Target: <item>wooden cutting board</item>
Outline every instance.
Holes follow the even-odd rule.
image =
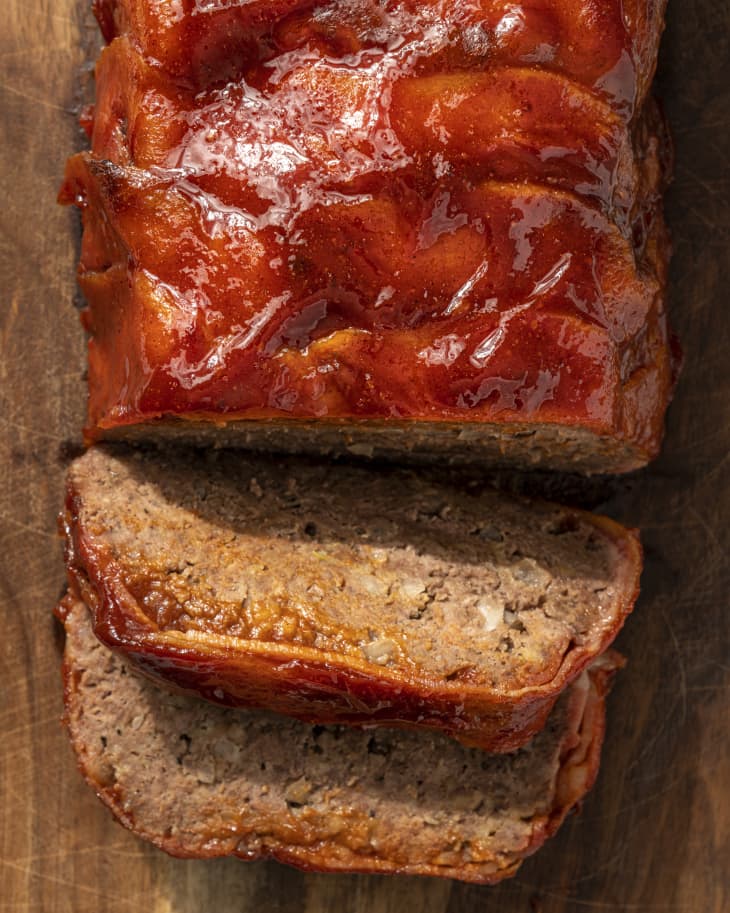
[[[77,215],[53,205],[65,158],[82,143],[75,112],[90,83],[89,70],[79,73],[97,36],[83,0],[4,0],[0,48],[2,243],[0,295],[0,681],[2,736],[0,743],[0,911],[43,913],[237,913],[241,911],[407,913],[618,911],[725,913],[730,909],[730,640],[728,628],[730,493],[730,320],[725,312],[730,284],[730,5],[720,0],[673,0],[663,51],[658,89],[673,123],[677,150],[676,180],[667,204],[676,244],[670,309],[686,350],[686,367],[670,417],[664,454],[650,470],[605,488],[613,495],[604,509],[643,530],[647,561],[642,597],[618,644],[630,660],[610,699],[608,736],[600,780],[581,811],[513,880],[491,889],[444,881],[355,876],[306,875],[277,865],[173,860],[139,841],[116,824],[79,778],[61,725],[60,633],[50,614],[65,581],[54,520],[61,504],[64,467],[78,447],[83,408],[84,343],[75,312],[74,266],[78,241]]]

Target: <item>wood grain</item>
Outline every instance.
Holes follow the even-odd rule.
[[[80,69],[95,35],[84,0],[4,0],[0,53],[3,199],[0,269],[0,588],[2,685],[0,767],[0,911],[43,913],[239,913],[243,911],[390,913],[417,910],[425,913],[615,911],[719,913],[730,910],[730,639],[728,630],[730,465],[730,324],[725,309],[730,279],[730,6],[717,0],[673,0],[662,55],[659,90],[674,126],[677,151],[676,180],[668,201],[676,248],[672,286],[672,312],[686,351],[686,367],[670,417],[665,452],[652,468],[615,486],[608,510],[643,529],[648,563],[640,602],[618,644],[631,660],[612,696],[602,774],[583,809],[541,853],[526,863],[516,879],[492,889],[428,880],[306,875],[272,864],[182,862],[147,847],[114,823],[78,776],[61,725],[59,662],[61,642],[50,610],[64,583],[55,525],[64,467],[77,445],[83,408],[84,344],[74,311],[74,269],[78,228],[75,215],[53,205],[65,157],[82,142],[74,113],[90,82]]]

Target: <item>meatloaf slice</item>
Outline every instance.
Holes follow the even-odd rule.
[[[488,755],[432,733],[312,726],[268,713],[228,710],[162,690],[141,677],[94,638],[84,605],[67,597],[59,612],[66,625],[65,682],[66,720],[80,767],[91,786],[125,826],[173,855],[189,857],[239,856],[244,859],[272,858],[304,869],[433,875],[490,883],[513,874],[523,859],[538,849],[591,787],[596,775],[604,729],[604,696],[616,656],[599,659],[562,696],[543,731],[525,747],[510,755]]]
[[[65,522],[67,566],[73,586],[93,612],[95,633],[105,644],[122,652],[148,673],[222,704],[266,708],[312,722],[414,726],[440,729],[467,743],[498,752],[515,749],[542,727],[558,695],[613,640],[635,600],[642,560],[637,536],[609,520],[554,505],[517,500],[491,490],[472,492],[430,483],[414,473],[289,460],[257,459],[234,453],[137,452],[108,446],[91,449],[69,468]]]

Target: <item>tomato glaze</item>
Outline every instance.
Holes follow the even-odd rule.
[[[652,150],[635,150],[635,115],[653,71],[656,27],[648,0],[425,2],[230,2],[122,0],[97,4],[108,45],[99,60],[91,153],[71,159],[62,198],[82,207],[84,223],[80,279],[89,304],[85,318],[90,334],[90,424],[101,429],[170,415],[225,420],[237,418],[403,419],[574,423],[609,433],[625,423],[623,389],[638,372],[655,369],[657,340],[665,345],[661,311],[662,268],[658,242],[636,249],[636,222],[651,233],[658,193],[641,164]],[[659,399],[639,407],[648,413],[664,411]]]

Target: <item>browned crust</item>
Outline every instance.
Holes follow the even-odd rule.
[[[510,690],[473,680],[446,681],[412,668],[390,669],[362,659],[301,645],[226,638],[210,634],[193,642],[178,632],[155,630],[125,585],[121,567],[110,552],[82,523],[82,496],[69,475],[65,513],[62,519],[69,584],[92,611],[95,635],[108,646],[124,655],[149,677],[219,704],[270,709],[308,722],[386,725],[438,729],[469,745],[500,753],[518,748],[542,728],[559,695],[616,637],[637,599],[643,557],[638,535],[609,519],[579,511],[572,512],[614,542],[620,553],[624,579],[619,587],[624,597],[616,609],[614,622],[598,640],[585,645],[570,644],[553,678],[545,683],[527,679],[520,688]]]
[[[605,701],[614,672],[625,664],[623,658],[613,651],[607,652],[588,669],[588,688],[574,688],[570,696],[568,719],[560,750],[561,765],[555,786],[555,793],[549,812],[533,819],[530,840],[519,852],[509,856],[495,855],[497,870],[484,863],[465,863],[460,866],[441,866],[425,863],[401,865],[387,859],[361,856],[346,847],[323,840],[312,845],[289,845],[276,841],[264,847],[248,848],[239,841],[235,847],[217,846],[187,846],[182,840],[147,830],[136,821],[133,809],[125,803],[122,788],[105,786],[95,778],[89,747],[84,742],[77,719],[84,713],[77,684],[84,667],[74,654],[68,635],[62,669],[64,689],[64,719],[77,759],[79,770],[100,799],[126,828],[171,855],[180,858],[213,858],[223,856],[235,856],[247,861],[271,859],[308,871],[377,874],[421,875],[455,879],[482,884],[493,884],[515,874],[523,860],[538,850],[548,838],[555,834],[568,814],[577,807],[593,785],[597,776],[605,730]],[[56,616],[65,624],[68,633],[86,607],[69,593],[55,609]]]

